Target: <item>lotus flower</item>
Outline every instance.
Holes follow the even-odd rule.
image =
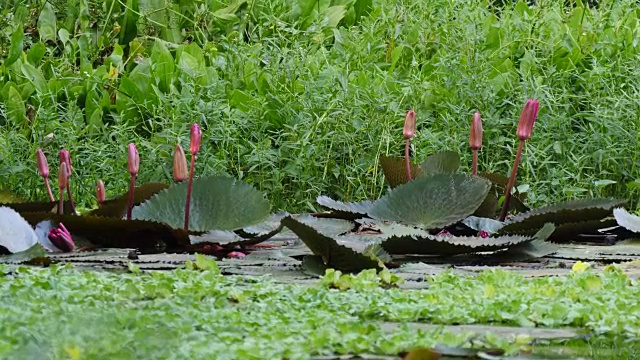
[[[195,123],[191,125],[190,134],[190,144],[191,162],[189,180],[188,184],[186,201],[185,208],[185,213],[184,230],[188,231],[189,227],[190,207],[191,196],[193,179],[195,164],[196,156],[199,151],[201,143],[201,131],[199,125]]]
[[[139,170],[139,157],[136,146],[133,142],[128,145],[128,170],[131,176],[130,186],[129,189],[129,194],[127,210],[127,220],[131,220],[134,201],[135,184],[137,175]]]
[[[414,110],[410,109],[405,116],[405,120],[404,124],[403,133],[405,140],[405,161],[407,176],[408,180],[412,180],[409,152],[410,152],[410,140],[414,137],[416,129],[416,115]]]
[[[55,202],[55,198],[52,192],[49,181],[49,169],[47,160],[45,155],[42,150],[43,149],[38,148],[36,152],[37,161],[37,165],[40,176],[44,179],[48,195],[51,202]]]
[[[475,112],[471,125],[469,144],[473,152],[472,174],[477,176],[478,164],[478,152],[482,145],[482,139],[483,133],[481,116],[479,112]]]
[[[539,102],[533,99],[529,99],[526,103],[521,113],[516,133],[519,139],[518,149],[509,180],[505,189],[505,196],[499,220],[504,221],[507,215],[508,210],[511,197],[512,190],[515,185],[517,172],[521,158],[521,155],[524,147],[525,141],[531,138],[532,129],[537,117],[539,106]]]
[[[64,252],[71,252],[75,250],[75,244],[73,240],[72,236],[63,224],[59,222],[58,227],[54,227],[50,229],[48,234],[48,238],[51,242],[59,251]]]

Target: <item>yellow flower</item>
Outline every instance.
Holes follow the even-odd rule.
[[[586,262],[578,261],[572,266],[572,272],[583,272],[590,268],[591,266],[592,265]]]

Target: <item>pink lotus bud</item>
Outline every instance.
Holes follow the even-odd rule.
[[[101,204],[105,202],[106,200],[106,193],[104,184],[102,180],[98,180],[96,190],[96,195],[98,203]]]
[[[62,163],[66,163],[67,165],[68,177],[70,177],[73,168],[71,163],[69,151],[63,148],[60,152],[60,165],[62,165]]]
[[[201,131],[199,126],[197,123],[193,123],[191,127],[190,138],[190,153],[193,155],[197,154],[199,151],[201,143]]]
[[[68,183],[69,175],[68,166],[66,162],[63,162],[60,166],[58,178],[58,182],[59,188],[61,192],[65,189]]]
[[[522,140],[526,140],[531,138],[532,131],[534,124],[536,120],[539,107],[539,102],[533,99],[529,99],[526,103],[521,113],[517,129],[517,136]]]
[[[128,169],[129,173],[133,176],[138,174],[139,168],[139,156],[137,150],[137,149],[134,143],[130,143],[128,146]]]
[[[447,237],[451,237],[453,236],[450,232],[445,229],[441,230],[438,234],[435,235],[438,236]]]
[[[484,230],[480,230],[478,234],[478,236],[482,238],[486,238],[490,237],[490,233],[488,231]]]
[[[49,176],[49,169],[47,160],[45,155],[42,150],[42,149],[38,148],[36,152],[37,160],[37,166],[41,177],[45,177],[45,178]]]
[[[187,161],[185,153],[183,149],[180,144],[177,144],[174,150],[173,167],[173,174],[175,182],[180,182],[186,180],[188,176]]]
[[[412,109],[407,112],[405,119],[403,131],[403,134],[405,139],[410,139],[414,137],[416,129],[416,116],[415,111]]]
[[[482,141],[483,133],[481,116],[479,112],[475,112],[471,125],[470,136],[469,140],[470,148],[473,150],[479,150],[482,146]]]
[[[48,237],[52,244],[63,252],[71,252],[75,250],[75,244],[70,233],[62,223],[59,223],[58,227],[51,228],[48,233]]]

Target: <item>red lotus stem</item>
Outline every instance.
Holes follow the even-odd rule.
[[[127,210],[127,220],[131,220],[134,201],[135,184],[137,175],[139,170],[139,156],[136,147],[134,143],[130,143],[128,146],[128,170],[131,176],[129,191],[128,203]]]
[[[416,126],[416,115],[414,110],[410,109],[405,116],[405,120],[403,130],[403,135],[405,139],[405,163],[407,175],[408,180],[412,180],[411,168],[410,159],[410,143],[411,139],[415,136]]]
[[[69,179],[67,163],[63,162],[60,166],[58,178],[58,183],[60,195],[58,207],[58,214],[63,216],[64,212],[64,195],[65,189],[68,184],[68,177]]]
[[[411,168],[410,159],[410,139],[406,139],[405,142],[405,162],[407,177],[408,180],[412,180]]]
[[[519,139],[519,144],[516,156],[510,177],[505,190],[505,196],[499,220],[504,221],[507,215],[511,198],[511,194],[512,190],[515,185],[518,167],[521,159],[521,155],[524,147],[525,141],[531,138],[532,131],[537,115],[539,107],[539,104],[536,100],[530,99],[526,103],[521,113],[516,134]]]
[[[43,149],[38,148],[36,152],[38,170],[40,175],[44,180],[48,195],[51,202],[55,202],[55,198],[52,192],[51,187],[49,181],[49,169],[47,160],[45,155],[42,150]]]
[[[71,210],[72,214],[76,214],[75,206],[74,203],[70,187],[70,178],[73,169],[72,166],[69,151],[63,148],[60,152],[60,164],[65,163],[67,164],[67,181],[66,190],[69,198]]]
[[[482,123],[481,117],[479,112],[476,112],[473,117],[470,133],[469,144],[473,152],[472,174],[477,176],[478,166],[478,153],[482,146],[482,138],[483,134]]]
[[[190,171],[185,207],[185,213],[184,230],[189,231],[190,209],[191,195],[195,164],[196,156],[199,151],[201,142],[201,131],[199,125],[195,122],[191,127],[190,147],[191,159]]]

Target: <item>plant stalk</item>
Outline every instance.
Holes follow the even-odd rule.
[[[525,141],[520,138],[516,156],[510,177],[505,190],[505,198],[503,204],[502,210],[499,219],[500,221],[504,221],[508,212],[512,189],[515,185],[516,180],[516,176],[520,161]]]
[[[60,195],[58,207],[58,213],[59,215],[63,215],[64,213],[64,190],[62,187],[60,190]]]
[[[70,178],[69,181],[68,180],[66,188],[68,195],[72,214],[77,215],[74,204],[71,191],[70,188]]]
[[[196,156],[194,153],[191,158],[190,171],[187,192],[185,208],[185,213],[184,230],[188,232],[189,230],[190,207],[192,187],[195,164]]]
[[[132,214],[132,210],[134,202],[134,195],[135,189],[136,175],[132,173],[131,180],[129,190],[128,202],[127,211],[127,220],[131,220]]]
[[[405,152],[405,161],[407,176],[408,180],[412,180],[411,167],[409,154],[410,152],[410,139],[406,139]]]
[[[55,202],[55,198],[52,192],[52,190],[49,181],[48,177],[44,177],[44,179],[47,190],[48,195],[51,202]]]
[[[472,175],[477,175],[478,167],[478,150],[474,148],[473,153],[472,171]]]

